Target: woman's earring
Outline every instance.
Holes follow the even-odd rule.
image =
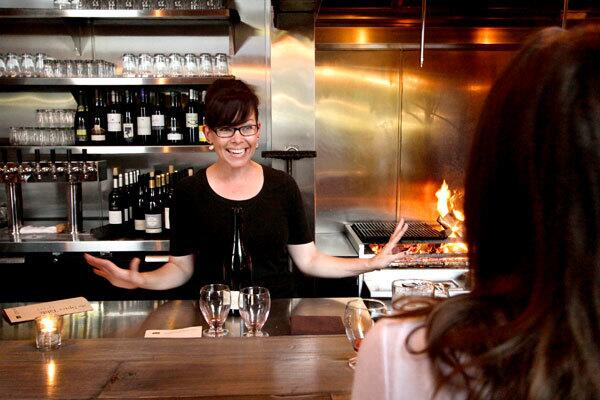
[[[208,146],[209,150],[213,151],[214,149],[214,145],[211,143],[209,143],[209,148]]]
[[[259,148],[259,143],[256,143],[256,148]]]

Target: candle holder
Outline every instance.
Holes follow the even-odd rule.
[[[48,351],[56,349],[61,346],[62,317],[55,314],[43,314],[35,319],[36,329],[36,335],[35,340],[37,349],[44,351]]]

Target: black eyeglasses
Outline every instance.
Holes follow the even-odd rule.
[[[246,125],[239,127],[221,127],[214,129],[217,136],[223,138],[229,138],[234,136],[238,130],[242,136],[251,136],[255,135],[258,131],[258,125],[253,124],[251,125]]]

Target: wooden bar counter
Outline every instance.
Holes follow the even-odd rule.
[[[0,330],[0,398],[37,399],[87,399],[91,398],[116,399],[151,398],[268,399],[348,399],[350,394],[353,373],[346,362],[354,353],[344,334],[320,335],[290,335],[297,331],[289,317],[299,316],[342,316],[346,299],[273,299],[271,315],[264,329],[271,337],[257,338],[240,337],[243,330],[240,318],[229,318],[226,326],[232,335],[222,338],[172,339],[143,339],[146,329],[174,329],[200,325],[203,321],[194,301],[120,301],[92,302],[93,311],[64,317],[63,326],[63,344],[60,349],[41,353],[34,347],[33,322],[11,325],[2,320]],[[0,304],[4,309],[18,304]],[[315,332],[324,327],[315,325]]]

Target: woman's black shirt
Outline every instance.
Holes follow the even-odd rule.
[[[285,173],[262,165],[264,180],[263,186],[258,194],[251,199],[239,201],[223,198],[213,191],[208,182],[205,169],[200,170],[196,175],[185,178],[177,184],[170,218],[171,224],[170,254],[174,256],[197,255],[194,275],[187,286],[197,294],[202,284],[223,282],[223,266],[226,259],[231,257],[233,238],[233,208],[239,206],[242,210],[244,243],[252,258],[253,272],[253,284],[268,287],[272,297],[291,297],[295,295],[293,275],[289,270],[287,244],[307,244],[315,239],[309,227],[299,189],[292,177]]]

